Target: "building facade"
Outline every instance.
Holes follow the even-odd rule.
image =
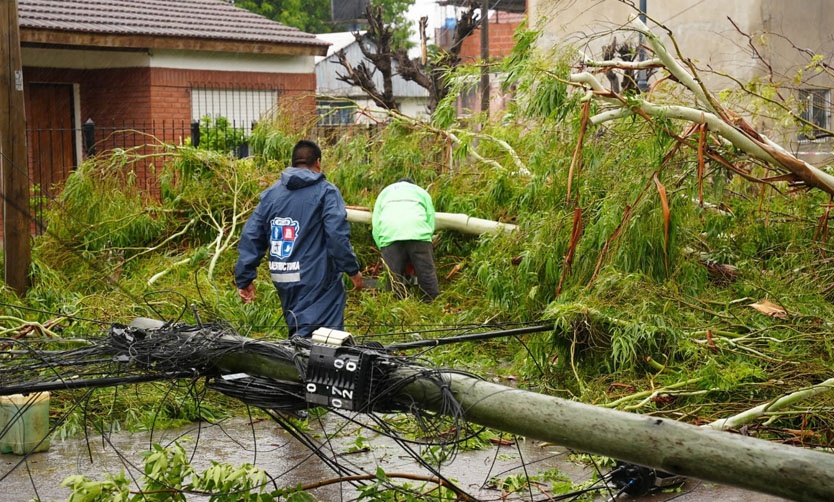
[[[213,0],[17,0],[26,115],[30,182],[35,202],[53,198],[66,178],[87,156],[114,148],[127,149],[146,144],[184,144],[190,140],[193,121],[222,118],[246,133],[266,113],[278,107],[291,107],[296,117],[315,117],[315,57],[324,55],[329,45],[312,35],[233,6],[233,2]],[[151,169],[135,163],[137,183],[154,192],[156,181]],[[42,227],[34,214],[33,229]]]

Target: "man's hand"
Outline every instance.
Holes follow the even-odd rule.
[[[238,290],[239,295],[243,302],[244,303],[252,303],[255,297],[255,290],[254,283],[250,283],[249,285],[242,289]]]
[[[350,278],[354,286],[355,290],[362,290],[364,287],[364,280],[361,271],[356,274],[352,276],[350,276]]]

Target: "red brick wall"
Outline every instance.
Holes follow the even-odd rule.
[[[522,23],[522,17],[501,12],[497,12],[491,16],[488,28],[489,44],[489,54],[491,59],[501,59],[510,54],[514,46],[513,35],[515,31]],[[472,63],[481,58],[481,29],[479,28],[464,40],[461,46],[461,59],[464,64]]]
[[[36,83],[67,83],[78,84],[80,89],[80,120],[82,124],[90,118],[96,125],[96,142],[107,149],[107,139],[135,144],[153,143],[153,138],[135,133],[123,133],[123,138],[114,138],[107,127],[135,124],[136,129],[155,124],[157,131],[155,135],[161,141],[178,143],[186,137],[191,118],[191,87],[199,87],[237,89],[277,89],[282,106],[294,110],[293,115],[300,121],[315,118],[315,74],[289,74],[149,68],[145,67],[84,70],[23,67],[25,85]],[[149,170],[134,164],[139,181],[153,192],[157,190],[155,180],[148,178]],[[0,220],[0,240],[3,234],[2,220]]]

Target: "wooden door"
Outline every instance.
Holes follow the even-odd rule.
[[[56,188],[62,184],[75,166],[76,138],[74,127],[73,106],[73,93],[72,84],[34,84],[29,84],[29,114],[27,118],[29,133],[29,157],[31,182],[36,188],[35,195],[39,195],[36,189],[40,188],[40,194],[49,197],[54,196]]]
[[[74,129],[74,115],[73,88],[72,84],[53,84],[33,83],[28,86],[27,113],[28,144],[30,168],[29,172],[33,190],[33,206],[36,228],[42,229],[42,211],[47,200],[54,198],[75,165],[76,153],[76,135]]]

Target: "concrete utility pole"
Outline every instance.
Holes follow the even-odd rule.
[[[31,260],[31,219],[29,209],[29,188],[24,99],[24,90],[20,44],[17,0],[0,0],[0,172],[2,176],[1,194],[3,211],[3,248],[5,260],[5,283],[20,295],[25,294],[30,285],[28,276]]]
[[[426,368],[404,365],[395,371],[399,381],[412,381],[398,391],[400,402],[444,414],[444,392],[453,394],[467,421],[498,430],[624,461],[678,475],[729,485],[799,501],[834,500],[834,454],[777,443],[697,426],[669,419],[614,410],[503,386],[453,372],[442,372],[445,392],[438,384],[420,376]],[[301,382],[295,361],[284,361],[242,346],[239,351],[226,351],[212,363],[225,373],[255,375],[282,381]]]

